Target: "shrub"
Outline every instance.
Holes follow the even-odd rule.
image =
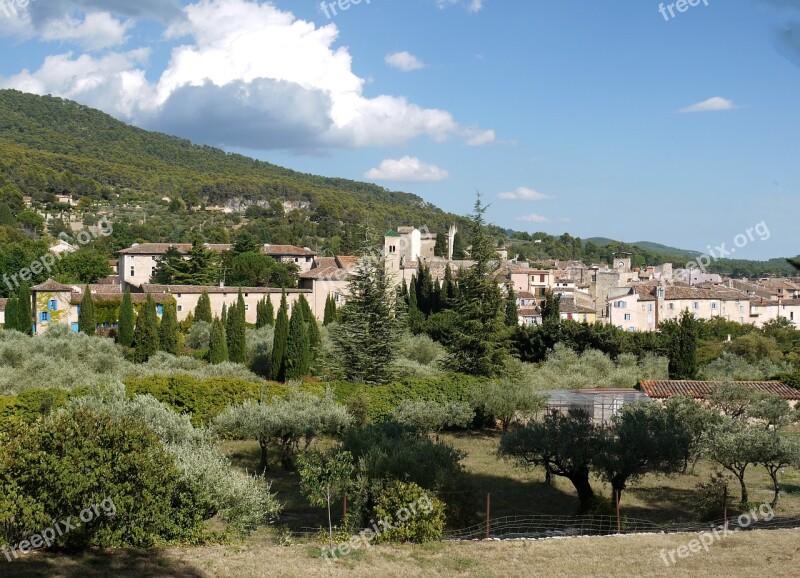
[[[406,542],[421,543],[441,540],[445,524],[445,505],[414,483],[394,482],[387,487],[378,498],[377,503],[373,511],[373,519],[389,522],[390,529],[377,535],[376,543],[387,542],[402,543]]]
[[[725,506],[728,505],[728,510],[730,510],[730,494],[729,479],[721,472],[715,470],[707,482],[699,482],[696,487],[699,495],[697,502],[697,506],[701,521],[714,521],[722,519],[725,514]]]
[[[5,450],[0,464],[1,508],[0,523],[8,543],[14,543],[26,536],[52,526],[52,520],[77,515],[85,509],[109,499],[117,512],[112,516],[100,515],[93,521],[67,533],[57,543],[68,548],[105,547],[150,547],[168,542],[192,540],[200,536],[201,522],[191,495],[185,492],[179,472],[158,438],[141,422],[132,418],[116,419],[107,414],[83,408],[76,408],[60,412],[31,426],[10,432],[4,441]]]

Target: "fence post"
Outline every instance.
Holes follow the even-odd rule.
[[[723,498],[724,504],[723,502],[724,518],[724,528],[728,528],[727,511],[727,489],[728,491],[727,484],[726,484],[724,488]]]
[[[621,534],[620,510],[620,499],[619,490],[615,490],[616,509],[617,525],[617,534]]]
[[[491,494],[487,491],[486,510],[486,540],[490,539],[490,530],[491,508]]]
[[[346,519],[347,513],[347,494],[344,494],[343,505],[343,520]]]

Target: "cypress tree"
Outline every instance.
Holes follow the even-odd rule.
[[[178,355],[180,347],[179,336],[179,330],[177,316],[176,304],[174,302],[165,305],[159,332],[159,344],[160,350],[173,355]]]
[[[669,344],[669,378],[680,380],[692,380],[697,378],[698,369],[697,358],[698,332],[698,323],[689,311],[685,310],[681,316],[677,333]]]
[[[19,290],[17,305],[17,330],[28,335],[33,335],[33,317],[31,295],[28,284],[23,284]]]
[[[445,270],[444,281],[442,289],[442,300],[444,305],[451,306],[456,297],[456,286],[450,265],[448,264]]]
[[[4,330],[18,330],[18,297],[13,296],[8,299],[6,304],[5,313]]]
[[[280,306],[277,314],[273,344],[272,358],[271,379],[278,381],[285,381],[286,365],[286,350],[289,327],[288,307],[285,292],[283,292]]]
[[[332,295],[329,295],[326,301],[323,324],[326,326],[337,321],[338,315],[335,299]]]
[[[246,339],[245,304],[241,289],[238,294],[237,303],[232,306],[228,312],[228,316],[226,324],[226,331],[229,361],[236,363],[245,363],[247,359]]]
[[[229,360],[225,328],[220,318],[215,318],[212,323],[209,346],[209,364],[216,365],[225,362]]]
[[[409,289],[408,323],[409,328],[413,333],[418,334],[422,331],[422,327],[425,321],[424,314],[419,309],[417,305],[417,293],[416,289],[417,283],[416,278],[412,277],[411,285]]]
[[[159,336],[158,319],[155,304],[153,300],[152,295],[148,295],[147,300],[142,307],[137,319],[134,333],[133,346],[135,350],[134,356],[136,361],[140,363],[147,362],[151,356],[155,355],[159,348]]]
[[[133,341],[135,320],[134,319],[134,311],[130,289],[125,291],[120,310],[117,334],[116,338],[117,343],[125,347],[131,347]]]
[[[210,299],[208,293],[204,291],[198,300],[194,315],[195,321],[204,321],[210,323],[213,321]]]
[[[268,326],[274,325],[274,312],[271,300],[269,297],[264,297],[257,305],[256,328],[259,329]]]
[[[298,300],[293,307],[291,317],[289,324],[289,330],[286,345],[286,361],[285,380],[298,379],[303,376],[310,364],[310,347],[305,325],[303,309]]]
[[[506,324],[510,327],[515,327],[519,325],[519,315],[514,288],[513,285],[509,284],[506,301]]]
[[[227,327],[228,309],[228,307],[226,303],[224,303],[222,308],[221,315],[220,319],[224,327]]]
[[[96,335],[96,323],[93,299],[89,286],[86,286],[80,308],[78,320],[79,326],[79,331],[87,335],[92,336]]]

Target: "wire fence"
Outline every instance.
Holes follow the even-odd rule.
[[[734,516],[728,519],[702,523],[670,524],[659,524],[651,521],[626,517],[621,517],[618,531],[616,516],[573,516],[527,515],[525,516],[509,516],[493,519],[488,523],[477,524],[463,529],[448,531],[443,536],[444,540],[515,539],[538,539],[560,537],[647,533],[696,533],[714,529],[721,530],[727,526],[729,530],[782,529],[800,528],[800,517],[771,518],[770,520],[748,517],[746,524]]]

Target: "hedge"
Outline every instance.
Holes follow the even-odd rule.
[[[190,414],[194,425],[205,425],[229,405],[249,400],[269,399],[274,396],[286,396],[290,390],[290,386],[272,382],[259,382],[236,378],[218,377],[199,379],[190,375],[136,377],[125,380],[127,395],[151,395],[177,412]],[[332,387],[336,400],[348,406],[359,403],[366,406],[366,414],[372,422],[383,421],[404,400],[467,400],[469,391],[484,381],[472,377],[454,374],[435,378],[410,378],[384,385],[366,385],[347,382],[307,382],[300,385],[301,390],[319,394]],[[74,390],[52,389],[25,391],[16,396],[0,396],[0,420],[5,423],[14,416],[28,421],[65,405],[69,399],[87,394],[88,388],[79,388]]]

